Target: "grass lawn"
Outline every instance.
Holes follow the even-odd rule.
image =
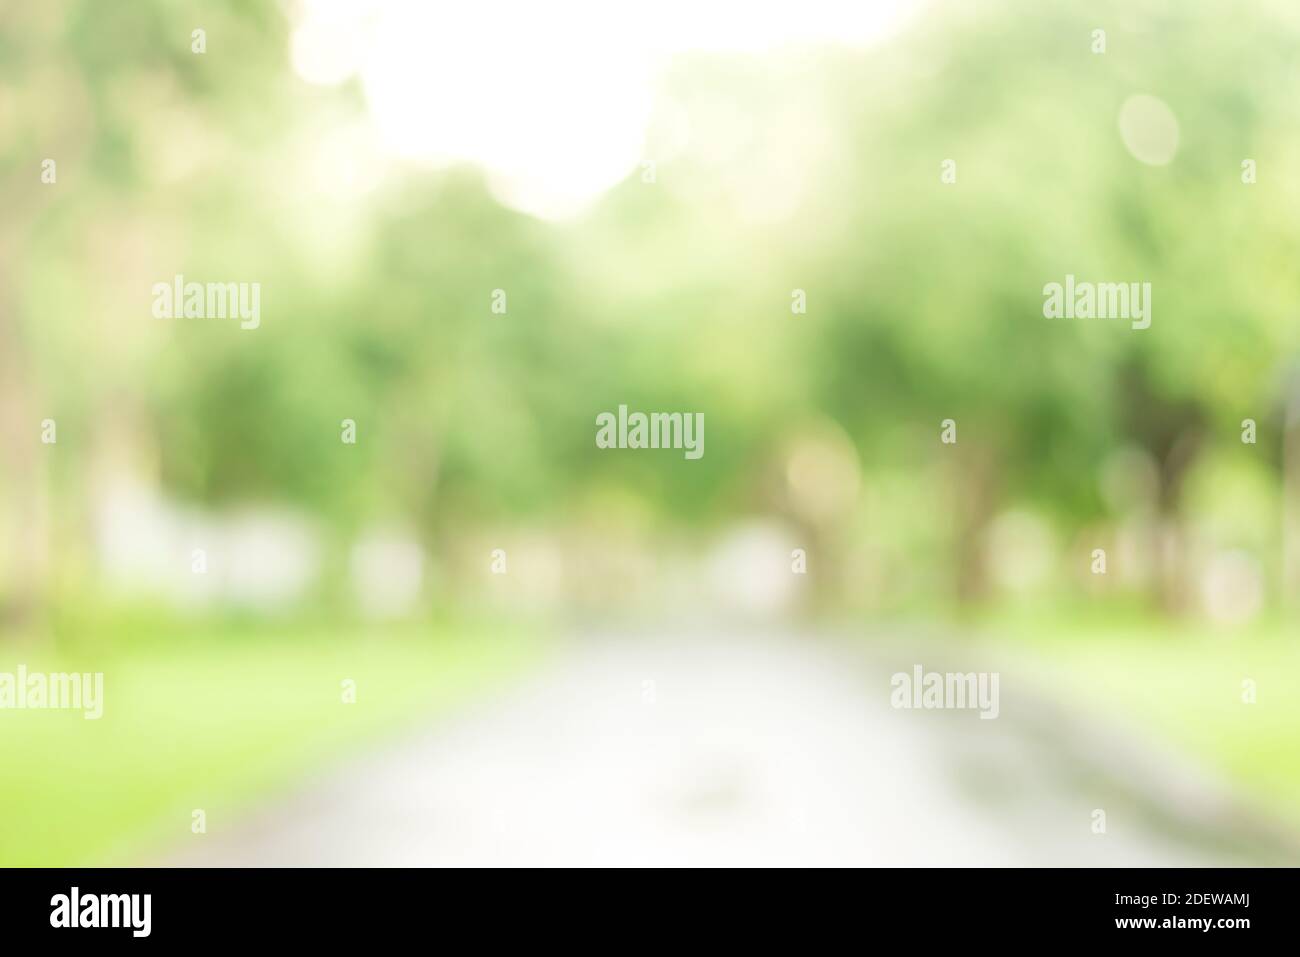
[[[1270,624],[1234,632],[1146,623],[1080,624],[1076,626],[1023,622],[986,627],[983,634],[1008,648],[1028,668],[1039,671],[1044,686],[1064,688],[1071,702],[1114,723],[1126,723],[1143,728],[1229,778],[1247,793],[1300,829],[1300,642],[1291,627]],[[1244,679],[1256,682],[1256,703],[1242,702]]]
[[[85,650],[50,659],[22,646],[0,645],[0,671],[13,672],[21,662],[30,670],[104,672],[104,716],[88,721],[80,712],[0,709],[0,866],[131,863],[170,845],[201,838],[191,835],[191,811],[204,809],[210,830],[244,806],[383,732],[437,712],[515,673],[539,653],[540,642],[497,635],[460,636],[403,633],[348,639],[330,636],[209,636],[103,655]],[[356,681],[356,704],[343,704],[341,681]]]

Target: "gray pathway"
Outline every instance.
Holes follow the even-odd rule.
[[[1219,840],[1222,822],[1203,824],[1205,809],[1170,808],[1158,782],[1133,785],[1124,771],[1090,764],[1096,741],[1067,735],[1032,707],[1016,707],[1004,682],[1002,717],[980,722],[973,713],[896,712],[888,707],[888,667],[832,643],[805,638],[596,638],[577,641],[527,681],[416,736],[391,743],[306,782],[296,794],[227,827],[214,821],[168,864],[237,865],[1181,865],[1243,862],[1242,841]],[[1092,834],[1090,814],[1097,805],[1108,808],[1108,832]]]

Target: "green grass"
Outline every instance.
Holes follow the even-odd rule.
[[[104,656],[86,648],[54,658],[25,653],[23,646],[0,646],[0,671],[13,672],[19,662],[35,671],[104,671],[104,715],[89,721],[78,711],[0,710],[0,866],[55,866],[139,862],[191,839],[191,811],[204,809],[210,829],[248,805],[377,736],[444,709],[519,670],[538,652],[538,643],[515,637],[482,635],[451,637],[408,634],[371,637],[232,635],[223,640],[185,638]],[[356,681],[357,703],[342,703],[341,681]]]
[[[1141,728],[1223,775],[1243,791],[1296,826],[1300,826],[1300,648],[1291,626],[1265,625],[1236,631],[1135,621],[1072,624],[1020,622],[984,628],[984,634],[1005,644],[1025,669],[1037,672],[1044,687],[1062,688],[1072,703],[1111,722]],[[1256,704],[1242,702],[1242,680],[1254,679],[1257,690]]]

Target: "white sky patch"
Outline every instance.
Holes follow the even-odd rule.
[[[483,167],[495,198],[512,208],[548,219],[572,217],[639,167],[659,77],[674,54],[692,51],[766,53],[788,46],[836,43],[864,47],[896,31],[916,0],[805,0],[797,5],[764,0],[665,0],[652,6],[596,0],[558,0],[545,4],[520,0],[480,0],[466,5],[415,0],[301,0],[289,49],[295,70],[306,82],[335,86],[359,73],[375,128],[389,154],[438,166],[467,161]]]

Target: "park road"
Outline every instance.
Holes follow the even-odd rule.
[[[538,672],[415,735],[384,744],[303,782],[299,790],[228,825],[216,821],[166,860],[170,864],[219,866],[884,865],[1208,865],[1252,862],[1193,829],[1171,827],[1104,771],[1085,766],[1045,729],[1033,706],[1017,704],[1015,686],[1004,681],[999,719],[982,721],[975,711],[945,713],[893,710],[889,699],[890,668],[842,642],[803,636],[702,635],[663,637],[594,635],[572,640]],[[1093,811],[1107,809],[1107,833],[1093,833]]]

